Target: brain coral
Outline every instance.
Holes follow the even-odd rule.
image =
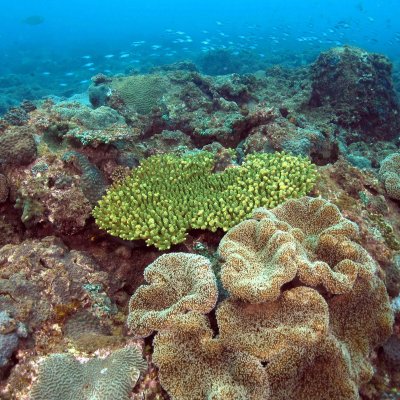
[[[142,358],[140,352],[134,347],[130,346],[115,351],[106,358],[94,358],[83,364],[70,355],[64,354],[55,354],[48,356],[40,367],[38,379],[31,392],[31,400],[112,400],[128,400],[132,389],[138,380],[141,371],[146,368],[146,363]]]
[[[111,88],[117,92],[127,106],[140,114],[150,114],[153,109],[158,106],[161,99],[166,90],[166,81],[161,75],[153,74],[148,75],[136,75],[117,78],[111,82]]]
[[[216,304],[218,295],[216,281],[209,260],[203,256],[181,253],[169,253],[161,256],[145,269],[144,276],[149,285],[139,287],[131,299],[129,307],[131,311],[128,318],[128,325],[131,331],[138,335],[147,336],[155,330],[166,329],[170,326],[187,325],[199,319],[194,313],[204,314],[212,310]],[[174,292],[169,289],[175,287]]]
[[[186,324],[171,322],[154,328],[159,328],[154,341],[154,361],[159,366],[161,383],[174,400],[238,399],[311,400],[359,400],[359,388],[371,379],[373,371],[370,359],[371,352],[391,335],[393,316],[385,286],[377,273],[377,265],[364,249],[354,242],[358,234],[357,226],[344,218],[336,207],[322,199],[303,198],[298,200],[290,200],[271,210],[257,209],[252,218],[231,229],[220,243],[219,253],[223,255],[222,282],[230,296],[215,306],[215,315],[207,306],[206,315],[199,313]],[[180,285],[179,279],[172,284],[168,274],[162,294],[157,290],[152,298],[152,309],[165,310],[164,297],[173,299]],[[143,319],[152,324],[151,314],[142,313]],[[296,267],[294,273],[288,264],[291,256]],[[137,311],[133,300],[130,309],[131,316]]]
[[[316,178],[316,168],[307,158],[293,156],[282,153],[248,155],[241,166],[226,169],[219,173],[213,173],[214,158],[211,153],[203,151],[181,157],[170,155],[153,156],[143,161],[139,167],[133,170],[131,176],[113,186],[99,202],[93,211],[97,224],[111,234],[128,240],[145,239],[148,245],[154,244],[158,249],[168,249],[171,245],[185,241],[188,229],[208,229],[214,232],[218,227],[227,230],[251,214],[254,208],[261,206],[273,207],[289,198],[295,198],[306,194],[313,188]]]
[[[365,250],[351,240],[358,232],[356,225],[342,217],[338,208],[325,200],[307,197],[300,199],[291,199],[272,210],[262,209],[255,210],[251,219],[242,222],[230,230],[221,241],[218,252],[225,260],[221,272],[221,279],[224,286],[235,297],[255,303],[276,299],[280,294],[281,287],[286,283],[291,281],[297,276],[303,284],[315,287],[322,284],[330,293],[337,294],[351,290],[360,266],[375,271],[375,263]]]
[[[379,178],[383,183],[385,187],[387,193],[392,199],[400,200],[400,177],[399,173],[400,169],[400,153],[394,153],[386,157],[381,163],[379,174]]]
[[[8,130],[0,136],[0,164],[19,165],[23,165],[28,164],[36,158],[37,152],[35,140],[30,132],[23,128],[16,128],[13,130]]]

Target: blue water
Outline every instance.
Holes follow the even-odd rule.
[[[86,89],[91,76],[99,72],[111,74],[135,71],[146,72],[152,67],[184,60],[199,61],[203,55],[224,48],[235,56],[245,52],[246,56],[254,59],[254,69],[265,68],[274,64],[293,66],[304,65],[312,62],[321,51],[338,45],[347,44],[386,54],[396,63],[400,58],[400,0],[369,1],[337,0],[272,0],[226,1],[152,0],[140,1],[117,0],[112,2],[103,0],[67,1],[45,0],[23,0],[12,2],[3,0],[0,30],[0,113],[3,105],[38,96],[51,95],[68,96]],[[29,24],[25,19],[34,16],[43,17],[43,22],[36,25]]]

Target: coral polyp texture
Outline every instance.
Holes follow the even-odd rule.
[[[220,400],[263,400],[269,398],[269,386],[267,373],[257,358],[243,352],[227,348],[221,340],[213,337],[213,330],[203,321],[194,325],[191,330],[179,330],[163,331],[156,336],[154,342],[154,362],[159,366],[161,374],[161,384],[167,391],[172,399],[187,400],[213,399]]]
[[[182,324],[172,318],[163,326],[155,324],[151,312],[141,318],[153,327],[147,333],[157,330],[154,342],[154,361],[159,366],[160,381],[173,400],[239,399],[310,400],[359,400],[359,388],[372,378],[371,353],[391,335],[393,320],[393,313],[383,281],[379,277],[377,264],[363,247],[355,243],[359,235],[357,225],[343,217],[338,208],[322,198],[305,198],[289,200],[271,210],[257,209],[249,220],[240,223],[229,231],[221,241],[218,252],[221,257],[221,280],[225,290],[223,298],[212,311],[207,307],[188,323]],[[157,289],[151,297],[151,285],[140,288],[132,297],[128,324],[134,331],[136,327],[135,316],[142,311],[136,301],[143,289],[152,300],[152,309],[165,310],[165,299],[180,292],[181,279],[172,282],[169,274],[163,273],[163,296]],[[159,257],[154,264],[161,270],[169,270],[168,256]],[[202,274],[193,271],[193,280],[202,279]],[[205,296],[209,292],[206,286],[198,286]],[[201,298],[201,293],[196,292],[196,298]]]
[[[260,209],[255,210],[251,219],[242,222],[230,230],[221,241],[218,252],[225,260],[221,272],[221,279],[225,287],[235,297],[255,303],[276,299],[280,294],[281,287],[296,277],[304,284],[315,287],[320,285],[333,294],[345,293],[351,289],[361,266],[374,272],[376,268],[375,263],[365,250],[351,240],[357,235],[358,229],[355,224],[342,217],[337,207],[322,199],[306,197],[299,200],[291,199],[272,210]]]
[[[45,358],[39,369],[38,379],[31,391],[31,400],[74,400],[78,399],[85,400],[129,400],[131,392],[139,377],[141,371],[145,369],[147,365],[142,358],[139,350],[132,346],[114,351],[105,358],[93,358],[85,362],[81,362],[69,354],[53,354]]]
[[[132,333],[136,335],[147,336],[155,330],[165,329],[169,326],[187,325],[198,319],[198,314],[205,314],[213,309],[217,301],[218,294],[216,280],[209,260],[204,256],[181,253],[169,253],[160,257],[145,269],[144,276],[149,285],[140,287],[131,298],[129,306],[131,312],[128,319],[128,324]]]
[[[230,347],[246,352],[264,360],[272,360],[277,354],[286,353],[292,357],[303,351],[313,351],[318,344],[328,332],[329,322],[328,305],[322,296],[316,291],[310,288],[298,287],[284,292],[276,301],[257,304],[236,301],[231,299],[223,301],[218,307],[217,316],[219,327],[220,338]]]
[[[313,187],[317,177],[316,168],[308,159],[283,153],[248,155],[240,166],[225,169],[223,172],[213,173],[214,158],[211,153],[203,151],[181,157],[170,155],[152,156],[145,160],[123,181],[113,186],[99,202],[93,213],[98,225],[112,235],[129,240],[144,239],[148,245],[154,245],[161,250],[170,248],[172,244],[183,242],[189,229],[204,229],[215,231],[218,227],[227,230],[251,214],[254,208],[262,206],[269,208],[274,207],[288,198],[296,198],[307,194]]]

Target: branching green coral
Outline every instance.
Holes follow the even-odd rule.
[[[189,229],[206,229],[214,231],[218,228],[227,230],[249,216],[254,208],[262,206],[272,208],[289,198],[296,198],[307,194],[314,185],[317,175],[315,166],[306,158],[294,156],[283,153],[248,155],[241,166],[227,169],[220,173],[213,173],[214,161],[211,153],[205,151],[182,157],[171,155],[159,155],[148,158],[125,179],[112,187],[93,210],[93,214],[99,227],[111,234],[128,240],[145,239],[148,245],[154,245],[161,250],[170,248],[170,246],[184,241]]]

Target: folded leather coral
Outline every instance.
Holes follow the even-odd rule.
[[[149,276],[159,270],[158,285],[153,285],[153,277],[147,278],[151,284],[142,287],[132,296],[128,324],[133,334],[144,333],[140,328],[144,324],[148,334],[158,330],[154,342],[154,362],[159,366],[161,383],[173,400],[227,399],[281,400],[355,400],[359,399],[359,387],[371,379],[373,372],[369,357],[373,349],[383,343],[391,335],[393,315],[384,284],[377,273],[378,266],[366,250],[356,243],[358,226],[343,217],[337,207],[323,199],[305,198],[290,200],[271,210],[257,209],[252,217],[229,230],[219,245],[219,254],[222,258],[221,281],[229,296],[218,303],[212,311],[215,295],[211,268],[206,257],[175,253],[165,254],[149,266]],[[169,316],[177,304],[185,304],[178,319],[173,314],[171,319],[160,324],[159,315]],[[142,311],[142,293],[146,293],[146,313]],[[181,324],[182,317],[192,314],[189,323]],[[182,266],[177,279],[173,279],[179,267],[177,260],[181,260]],[[197,302],[187,301],[193,297],[204,304],[203,311]]]
[[[255,210],[252,218],[242,222],[230,230],[221,241],[219,248],[220,255],[225,258],[221,273],[221,278],[225,288],[235,297],[254,303],[277,299],[282,285],[291,281],[296,277],[304,284],[314,287],[320,285],[333,294],[348,292],[353,286],[360,266],[373,272],[377,269],[375,263],[366,251],[352,240],[358,233],[357,225],[342,217],[337,207],[324,200],[307,197],[300,200],[290,200],[272,210],[262,209]]]

